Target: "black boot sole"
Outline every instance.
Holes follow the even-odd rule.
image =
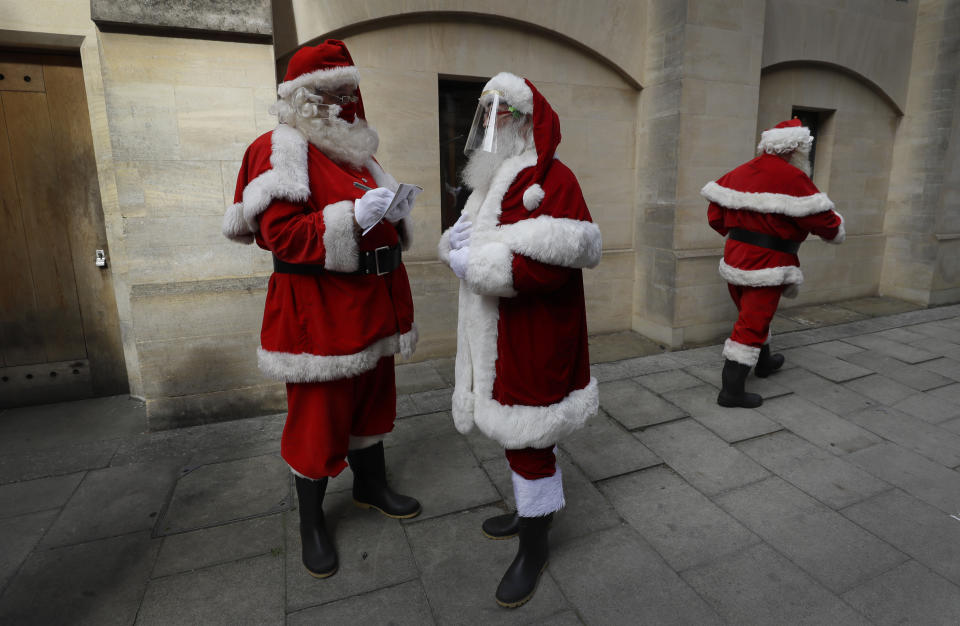
[[[537,576],[536,582],[530,593],[522,599],[518,601],[510,603],[504,602],[497,598],[495,598],[498,605],[504,608],[518,608],[526,603],[534,596],[539,585],[539,580],[541,579],[542,575],[546,568],[547,564],[545,562]]]
[[[305,567],[308,573],[313,577],[319,579],[324,579],[332,576],[337,573],[338,569],[338,565],[328,572],[324,573],[318,573],[311,570]]]
[[[379,512],[385,516],[392,519],[410,519],[419,515],[422,511],[422,507],[409,514],[401,515],[397,515],[389,513],[377,506],[369,503],[365,503],[354,499],[353,502],[358,508],[365,509],[373,509]]]
[[[493,540],[505,540],[517,537],[519,534],[519,530],[518,532],[506,535],[501,535],[499,536],[490,534],[481,528],[482,534],[487,538]]]
[[[762,397],[758,404],[752,405],[754,404],[746,405],[741,402],[743,401],[735,400],[731,400],[718,396],[717,403],[719,405],[726,408],[756,408],[763,405],[763,401]]]

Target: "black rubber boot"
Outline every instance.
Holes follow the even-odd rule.
[[[786,358],[781,354],[775,354],[771,355],[769,344],[764,344],[761,348],[759,358],[754,370],[756,377],[765,378],[782,367]]]
[[[717,402],[720,406],[729,407],[755,408],[763,404],[763,398],[757,394],[744,392],[745,382],[751,367],[732,360],[727,359],[722,370],[722,388],[718,395]]]
[[[302,547],[302,560],[306,568],[311,575],[318,578],[326,578],[336,573],[338,566],[338,559],[335,547],[327,531],[322,506],[328,478],[324,478],[316,481],[296,476],[295,480],[298,499],[298,508],[300,520],[300,531]]]
[[[483,521],[482,526],[482,532],[487,538],[497,540],[508,539],[519,535],[519,516],[515,513],[508,513],[489,518]]]
[[[515,608],[524,604],[534,595],[541,573],[546,567],[549,555],[548,534],[550,524],[552,520],[552,514],[541,517],[519,517],[519,545],[517,555],[503,577],[496,592],[496,600],[499,605],[508,608]]]
[[[348,462],[354,474],[353,491],[354,504],[362,508],[374,508],[390,518],[405,519],[417,516],[421,510],[421,504],[414,498],[396,493],[387,485],[383,444],[379,442],[375,445],[362,449],[348,452]]]

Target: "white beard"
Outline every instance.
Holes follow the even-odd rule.
[[[334,161],[360,168],[375,154],[379,144],[379,134],[361,118],[357,117],[352,124],[338,117],[328,119],[295,117],[292,124],[305,135],[309,142]]]
[[[790,153],[787,159],[786,159],[790,164],[804,172],[809,177],[811,174],[811,166],[809,157],[810,153],[809,149],[803,150],[798,148]]]
[[[534,143],[531,133],[521,133],[519,127],[515,124],[508,124],[498,130],[498,152],[492,153],[477,149],[470,155],[461,175],[463,182],[471,189],[486,193],[493,178],[505,160],[518,155],[533,147]],[[530,135],[524,138],[524,134]]]

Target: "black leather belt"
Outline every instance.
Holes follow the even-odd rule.
[[[728,238],[738,241],[790,254],[796,255],[802,242],[783,239],[775,236],[763,233],[759,233],[739,228],[731,228],[728,234]]]
[[[383,246],[371,251],[360,251],[359,256],[359,269],[354,272],[336,272],[328,270],[323,265],[303,264],[294,264],[285,262],[273,256],[274,272],[307,275],[317,275],[325,273],[356,275],[384,275],[397,269],[401,263],[401,248],[398,244],[394,246]]]

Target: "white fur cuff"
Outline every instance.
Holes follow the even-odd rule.
[[[557,511],[564,507],[565,503],[562,480],[562,474],[558,465],[553,476],[532,480],[525,479],[515,472],[511,472],[518,515],[522,517],[541,517]]]
[[[450,236],[452,230],[452,226],[442,233],[441,237],[438,243],[438,259],[449,266],[450,262],[449,257],[451,251]]]
[[[472,391],[461,389],[455,389],[452,398],[452,415],[456,429],[462,434],[467,434],[473,429],[474,423],[474,395]]]
[[[492,242],[470,249],[469,258],[465,280],[470,289],[478,294],[505,297],[511,297],[517,295],[513,285],[513,253],[505,244],[497,242]]]
[[[323,210],[324,233],[323,238],[325,253],[324,267],[331,271],[350,273],[357,271],[359,267],[359,248],[356,236],[354,212],[354,201],[345,200],[326,206]]]
[[[531,219],[526,219],[512,224],[501,226],[497,233],[497,241],[501,241],[516,253],[543,263],[570,268],[593,268],[600,262],[602,254],[602,236],[599,228],[595,223],[567,218],[559,218],[544,215]]]
[[[222,226],[222,234],[229,239],[238,243],[251,244],[255,239],[250,227],[243,218],[243,203],[235,203],[228,208],[224,216]]]
[[[401,357],[405,360],[409,360],[414,354],[419,337],[416,324],[412,324],[411,329],[406,333],[399,336],[399,350]]]
[[[725,342],[722,355],[725,358],[751,367],[755,366],[759,358],[760,348],[756,347],[752,347],[732,340],[728,338]]]
[[[842,215],[838,214],[841,220],[841,224],[839,226],[837,235],[833,239],[825,240],[828,243],[837,245],[842,244],[845,240],[845,230],[844,221]]]

